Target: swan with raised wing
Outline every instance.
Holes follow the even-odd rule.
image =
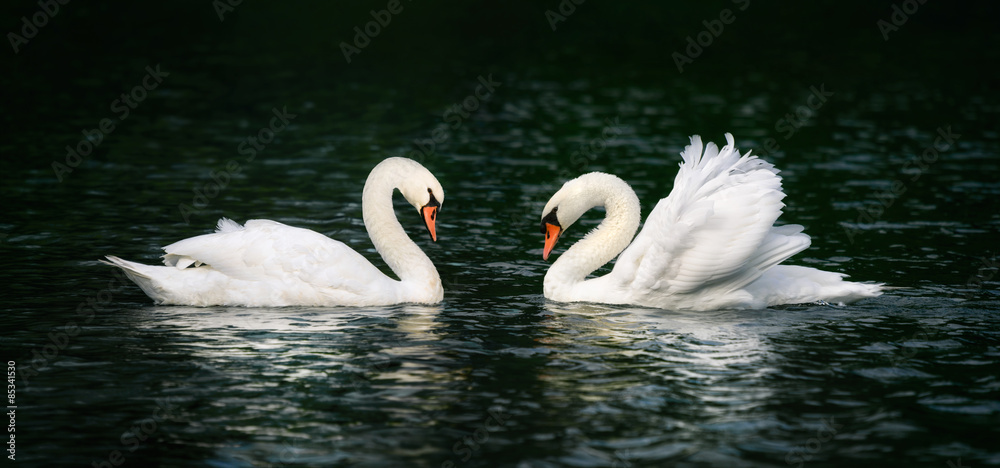
[[[105,263],[118,267],[158,304],[202,306],[222,305],[255,307],[274,306],[366,306],[405,303],[439,303],[443,297],[443,287],[437,270],[425,253],[407,236],[394,213],[392,199],[395,188],[419,211],[432,239],[436,241],[435,221],[445,195],[440,183],[425,167],[410,159],[394,157],[383,161],[372,169],[363,188],[362,213],[366,228],[375,247],[399,280],[388,277],[361,255],[346,245],[319,233],[269,220],[249,220],[243,226],[224,218],[219,221],[216,232],[179,241],[164,247],[164,266],[150,266],[108,256]]]
[[[640,224],[640,202],[628,183],[613,175],[594,171],[565,183],[549,200],[542,213],[542,232],[545,236],[543,257],[547,260],[562,233],[591,208],[603,206],[607,214],[601,224],[559,256],[543,278],[544,297],[561,302],[588,302],[638,305],[669,309],[706,310],[760,308],[782,304],[817,302],[849,302],[880,295],[882,285],[844,281],[844,274],[779,264],[810,245],[810,239],[799,225],[774,226],[784,204],[779,171],[770,163],[736,150],[732,134],[726,134],[727,145],[720,150],[713,142],[703,146],[700,136],[694,136],[681,154],[683,159],[671,193],[656,204],[638,235],[632,239]],[[618,256],[611,273],[587,280],[589,274]]]

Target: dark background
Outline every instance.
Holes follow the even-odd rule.
[[[3,136],[0,145],[4,220],[0,218],[0,360],[15,359],[22,368],[88,303],[100,312],[19,393],[22,466],[90,465],[123,448],[122,432],[145,419],[163,397],[176,403],[184,417],[164,423],[124,466],[437,466],[462,459],[452,445],[477,430],[490,409],[501,405],[511,419],[461,466],[796,466],[804,453],[807,466],[997,466],[997,241],[1000,237],[998,3],[989,1],[709,2],[583,2],[552,31],[545,12],[561,8],[557,1],[445,2],[410,0],[349,64],[340,50],[387,2],[244,2],[220,19],[212,1],[96,2],[72,0],[17,52],[0,46]],[[788,198],[782,222],[804,224],[814,244],[790,262],[850,274],[853,280],[886,282],[897,290],[850,307],[803,305],[757,311],[690,314],[670,311],[552,304],[541,297],[540,207],[567,177],[591,170],[614,172],[634,186],[646,212],[671,189],[679,152],[693,133],[721,143],[725,131],[781,169]],[[160,246],[210,231],[219,217],[271,219],[316,230],[346,243],[384,269],[360,221],[359,193],[369,168],[387,156],[409,155],[442,124],[442,113],[474,92],[481,75],[504,84],[422,162],[439,177],[448,195],[439,220],[439,242],[431,245],[411,209],[397,206],[401,223],[436,264],[446,285],[445,303],[428,309],[266,309],[154,307],[136,286],[115,287],[111,270],[95,262],[105,254],[156,264]],[[274,108],[287,107],[296,119],[209,204],[186,220],[177,209],[234,157],[240,142],[266,124]],[[52,167],[104,118],[115,118],[108,104],[141,83],[147,66],[159,65],[170,75],[71,172],[58,178]],[[727,8],[736,19],[680,73],[673,58]],[[835,94],[789,138],[780,127],[821,86]],[[946,125],[962,137],[925,170],[903,169],[926,150]],[[21,18],[41,11],[37,2],[15,1],[0,5],[0,31],[21,33]],[[572,155],[619,117],[625,132],[584,164]],[[885,40],[877,25],[904,4],[920,7]],[[597,209],[561,241],[563,249],[601,219]],[[829,420],[844,424],[837,437],[807,450]],[[883,196],[896,180],[905,181],[906,193]]]
[[[245,112],[261,100],[281,97],[285,89],[313,89],[324,112],[342,112],[332,99],[360,83],[376,85],[380,94],[371,97],[372,105],[390,100],[401,106],[426,105],[429,113],[437,113],[441,101],[463,95],[470,76],[492,72],[513,79],[557,78],[658,84],[670,94],[687,92],[746,93],[748,88],[797,101],[800,89],[823,82],[833,89],[861,93],[890,86],[905,94],[909,85],[933,91],[912,110],[928,118],[955,103],[951,94],[981,93],[992,97],[996,92],[997,35],[992,23],[1000,8],[994,2],[926,2],[884,41],[876,21],[891,19],[893,1],[815,2],[792,5],[763,2],[582,2],[569,17],[552,30],[544,11],[558,11],[559,2],[402,2],[403,11],[348,65],[339,49],[340,42],[352,42],[357,28],[372,20],[368,11],[385,9],[385,2],[295,2],[287,4],[244,2],[220,19],[211,1],[150,3],[120,2],[70,2],[17,53],[4,53],[4,159],[33,164],[17,156],[26,145],[61,153],[61,140],[76,138],[79,115],[102,115],[111,97],[137,83],[146,65],[159,63],[172,74],[169,86],[174,93],[193,95],[177,113],[203,116]],[[736,20],[680,74],[671,55],[685,50],[687,38],[706,30],[701,21],[712,20],[725,8],[733,10]],[[40,11],[33,2],[8,2],[3,6],[4,32],[20,31],[20,17]],[[678,133],[719,133],[694,114],[682,121]],[[409,120],[401,124],[415,130],[429,126],[427,122]],[[167,98],[145,106],[173,106]],[[385,119],[401,118],[387,111]]]

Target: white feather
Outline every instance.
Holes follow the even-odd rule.
[[[345,305],[359,306],[404,303],[436,303],[442,301],[443,293],[440,278],[429,258],[406,235],[394,215],[391,198],[394,188],[398,188],[411,203],[418,207],[428,204],[432,192],[440,203],[444,198],[443,189],[431,173],[414,161],[402,158],[389,158],[375,167],[366,182],[362,203],[365,221],[376,248],[401,280],[395,280],[385,275],[361,255],[346,245],[316,232],[268,220],[250,220],[243,226],[226,218],[219,219],[216,232],[179,241],[164,247],[164,266],[143,265],[108,255],[106,263],[121,268],[147,295],[159,304],[206,306],[216,305],[265,306],[309,305],[316,306]]]
[[[808,247],[811,241],[798,225],[774,226],[784,205],[781,180],[774,166],[749,154],[739,154],[731,134],[726,134],[727,145],[720,150],[714,143],[703,144],[697,135],[681,154],[683,159],[671,193],[657,203],[634,242],[628,243],[638,226],[638,204],[630,201],[636,197],[628,184],[614,176],[587,174],[565,184],[546,206],[544,215],[555,209],[564,229],[592,206],[606,206],[607,217],[599,227],[563,254],[548,271],[544,283],[545,296],[553,300],[632,304],[674,309],[759,308],[777,304],[821,301],[845,302],[880,295],[880,285],[843,282],[843,275],[804,267],[777,266],[781,262]],[[620,254],[611,274],[586,281],[585,276]],[[603,194],[580,204],[581,193]]]

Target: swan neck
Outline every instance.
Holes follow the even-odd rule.
[[[394,211],[392,198],[393,192],[406,175],[404,170],[387,165],[381,165],[376,167],[368,177],[363,191],[362,204],[363,219],[370,238],[379,254],[403,283],[413,283],[440,288],[440,278],[436,269],[428,257],[405,232]]]
[[[591,188],[593,207],[603,206],[606,212],[605,219],[592,231],[562,254],[550,268],[546,280],[551,276],[552,280],[567,283],[581,282],[591,273],[612,260],[629,245],[640,224],[640,202],[633,191],[625,182],[619,184],[595,186]]]

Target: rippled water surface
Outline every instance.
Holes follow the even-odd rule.
[[[997,94],[982,76],[953,76],[941,66],[981,53],[957,46],[942,4],[883,41],[873,24],[891,9],[869,8],[872,19],[834,44],[805,42],[788,50],[756,38],[754,21],[787,26],[805,21],[753,6],[700,58],[679,74],[670,57],[715,9],[624,13],[588,2],[551,32],[542,6],[511,7],[484,19],[470,11],[430,14],[411,4],[348,65],[337,47],[376,5],[309,15],[246,3],[220,23],[209,3],[171,12],[82,8],[57,18],[20,52],[3,84],[13,92],[5,109],[3,259],[2,361],[16,361],[16,459],[24,466],[421,466],[432,467],[849,466],[1000,466],[1000,314],[997,248],[1000,229]],[[790,262],[851,274],[853,280],[885,282],[892,287],[884,296],[851,305],[804,304],[749,311],[688,312],[546,301],[540,291],[545,270],[537,224],[545,201],[566,179],[594,170],[616,173],[635,187],[646,213],[671,190],[680,152],[692,133],[722,143],[724,132],[781,168],[786,194],[783,222],[803,224],[814,243]],[[163,244],[212,231],[217,218],[265,218],[315,230],[347,243],[385,271],[361,221],[360,194],[365,177],[378,160],[399,155],[417,158],[439,177],[447,194],[433,244],[410,206],[397,199],[400,222],[436,264],[447,288],[442,304],[363,308],[199,308],[154,306],[139,289],[96,261],[105,254],[156,264]],[[147,64],[171,73],[123,120],[108,104],[142,81]],[[78,165],[60,173],[66,151],[107,116],[118,125]],[[240,144],[284,110],[289,123],[251,157]],[[557,254],[602,219],[596,210],[568,233]],[[459,120],[446,110],[462,103],[474,108]],[[780,38],[813,37],[797,28]],[[971,42],[979,28],[959,28]],[[841,28],[814,24],[818,34]]]

